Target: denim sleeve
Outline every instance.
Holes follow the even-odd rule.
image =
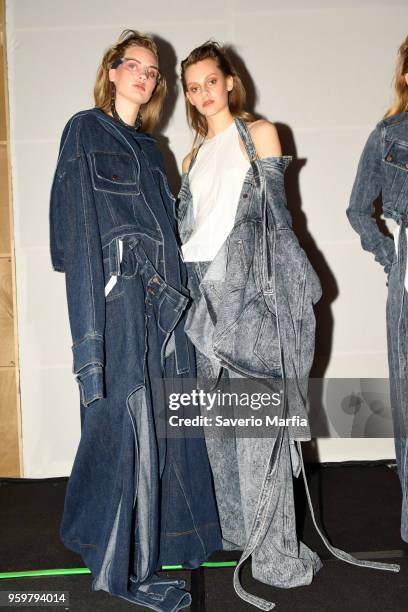
[[[359,162],[356,176],[352,191],[349,205],[347,209],[347,216],[353,228],[360,236],[362,248],[373,253],[376,261],[380,263],[388,273],[394,258],[394,245],[393,240],[382,233],[373,217],[375,199],[380,195],[382,187],[382,157],[381,134],[380,128],[376,127],[370,135],[365,146]]]
[[[67,299],[72,340],[73,362],[73,371],[79,384],[82,403],[87,406],[93,401],[104,397],[104,367],[105,363],[104,348],[105,305],[103,259],[97,215],[91,187],[87,180],[87,166],[83,157],[78,156],[58,165],[52,188],[50,208],[51,238],[51,254],[54,269],[65,271]]]

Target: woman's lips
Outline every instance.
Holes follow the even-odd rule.
[[[213,103],[213,100],[208,100],[203,103],[203,107],[205,107]]]
[[[138,84],[134,84],[133,87],[134,87],[144,92],[145,92],[145,86]]]

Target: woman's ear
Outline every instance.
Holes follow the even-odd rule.
[[[405,73],[404,75],[407,86],[408,84],[408,73]]]
[[[227,91],[232,91],[234,85],[234,81],[233,76],[232,77],[231,75],[226,78],[227,84]]]
[[[116,69],[111,68],[108,73],[110,83],[111,82],[115,82],[116,80]]]

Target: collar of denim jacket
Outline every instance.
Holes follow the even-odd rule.
[[[402,112],[392,115],[388,117],[384,118],[377,123],[377,127],[386,127],[401,123],[408,121],[408,111],[402,111]]]

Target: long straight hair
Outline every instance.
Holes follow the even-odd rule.
[[[255,117],[250,113],[245,110],[246,96],[245,88],[239,75],[234,67],[226,49],[217,42],[209,40],[202,45],[194,49],[190,53],[181,63],[181,78],[184,94],[187,92],[187,87],[185,74],[188,67],[209,58],[214,59],[218,67],[225,77],[232,76],[233,80],[233,86],[232,90],[228,92],[228,104],[230,112],[234,117],[238,117],[248,122],[255,122]],[[208,126],[206,118],[190,103],[186,95],[185,98],[187,120],[195,133],[193,149],[199,138],[204,138],[208,131]]]
[[[94,89],[94,94],[95,106],[107,113],[110,111],[112,96],[114,85],[109,79],[109,70],[115,60],[122,58],[129,47],[139,46],[149,49],[156,57],[159,63],[159,55],[157,46],[153,39],[142,33],[134,30],[126,29],[121,34],[116,44],[112,45],[105,53],[98,69]],[[141,131],[148,132],[152,131],[159,121],[164,99],[167,89],[165,77],[162,74],[160,80],[156,86],[150,99],[147,103],[141,105],[140,110],[142,121]]]
[[[408,85],[405,79],[405,76],[408,72],[408,35],[399,47],[394,82],[394,98],[391,106],[386,112],[385,117],[389,117],[404,111],[408,111]]]

